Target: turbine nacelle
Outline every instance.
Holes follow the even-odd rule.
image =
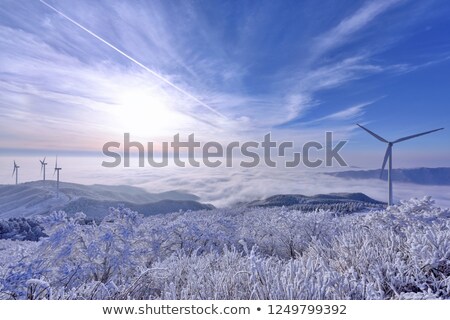
[[[20,168],[15,161],[14,159],[14,166],[12,174],[13,177],[15,173],[16,177],[15,178],[16,182],[16,186],[18,183],[18,169]]]
[[[43,179],[45,182],[45,166],[49,164],[46,161],[45,163],[46,158],[45,156],[43,160],[39,160],[39,161],[41,164],[41,175],[43,172]]]
[[[58,166],[58,159],[56,156],[56,160],[54,170],[54,174],[58,171],[63,169],[59,167]]]
[[[43,160],[39,160],[42,166],[46,166],[48,163],[45,162],[46,158],[45,156]]]
[[[60,167],[58,167],[58,157],[56,157],[56,160],[54,169],[54,173],[53,175],[57,174],[56,189],[57,187],[57,198],[59,198],[59,190],[60,170],[62,170],[62,168]]]
[[[20,167],[20,165],[19,167],[15,161],[14,162],[14,166],[12,175],[13,175],[17,172]]]

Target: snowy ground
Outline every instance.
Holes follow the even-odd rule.
[[[87,214],[91,213],[95,203],[96,205],[104,203],[107,211],[110,203],[124,202],[143,205],[164,200],[183,200],[193,201],[199,199],[194,195],[177,191],[171,191],[155,193],[150,193],[140,188],[130,186],[118,185],[114,186],[102,185],[84,185],[64,182],[60,182],[59,187],[59,197],[57,197],[56,190],[56,181],[50,180],[44,181],[35,181],[22,183],[18,185],[0,185],[0,218],[4,219],[9,218],[28,217],[60,210],[75,207],[79,211],[83,211]],[[92,217],[105,216],[101,214]]]
[[[62,212],[46,218],[41,222],[49,236],[36,242],[1,240],[0,245],[0,298],[5,299],[329,299],[430,299],[450,298],[450,212],[434,206],[428,197],[421,200],[412,200],[386,210],[362,214],[342,215],[338,213],[322,211],[306,213],[284,208],[257,208],[221,209],[154,216],[146,218],[128,210],[115,210],[98,225],[84,225],[82,214],[70,219]]]

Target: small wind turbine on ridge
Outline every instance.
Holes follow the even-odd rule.
[[[57,176],[57,184],[56,182],[57,190],[57,198],[59,198],[59,186],[60,174],[60,170],[62,170],[62,168],[58,167],[58,159],[56,156],[56,161],[54,171],[54,175],[56,172]]]
[[[46,158],[45,156],[43,160],[39,160],[41,164],[41,175],[43,172],[43,180],[45,183],[46,179],[46,165],[49,164],[45,162]]]
[[[15,173],[16,177],[16,183],[15,183],[17,186],[18,182],[18,169],[21,167],[17,165],[14,159],[14,167],[12,175],[13,177]]]
[[[394,144],[401,142],[418,137],[424,135],[445,129],[441,128],[428,131],[408,136],[392,141],[389,141],[385,139],[373,132],[359,124],[356,124],[361,128],[367,132],[378,140],[387,144],[388,144],[380,173],[380,177],[381,179],[387,162],[389,159],[388,168],[388,190],[389,194],[388,199],[388,204],[390,207],[393,203],[393,199],[392,176],[392,149]]]

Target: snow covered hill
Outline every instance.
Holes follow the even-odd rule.
[[[83,210],[87,215],[93,214],[92,218],[103,217],[109,213],[109,206],[117,206],[122,202],[129,207],[150,214],[183,210],[192,210],[207,209],[212,207],[197,202],[198,198],[194,195],[178,191],[172,191],[160,193],[149,193],[140,188],[128,186],[82,185],[73,183],[61,182],[59,199],[56,195],[56,181],[36,181],[15,185],[0,185],[0,218],[23,217],[46,214],[56,210],[63,210],[73,213]]]
[[[86,198],[82,198],[79,198],[58,209],[64,211],[69,214],[74,214],[78,212],[82,212],[92,219],[100,219],[106,216],[109,212],[111,207],[117,208],[118,207],[124,207],[140,213],[146,216],[157,214],[165,214],[180,211],[193,211],[215,209],[211,204],[205,204],[191,200],[174,200],[166,199],[154,202],[140,204],[132,203],[127,201],[95,200]]]
[[[373,199],[362,193],[331,193],[329,194],[321,194],[310,196],[295,194],[285,194],[275,195],[262,200],[253,201],[246,204],[245,205],[249,207],[282,207],[282,206],[307,212],[311,211],[315,211],[319,209],[328,210],[332,210],[344,213],[367,210],[368,209],[380,209],[385,207],[385,203]]]

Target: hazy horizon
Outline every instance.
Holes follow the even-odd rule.
[[[322,172],[349,170],[356,169],[351,167],[345,168],[334,167],[313,169],[301,167],[297,168],[269,168],[262,165],[255,168],[208,168],[204,167],[196,168],[187,167],[183,168],[171,166],[165,168],[137,167],[137,161],[131,168],[105,168],[100,165],[102,158],[60,157],[57,164],[62,167],[61,176],[61,181],[84,184],[126,185],[140,187],[152,193],[179,190],[191,193],[200,197],[200,201],[211,203],[220,207],[232,205],[238,202],[255,200],[277,194],[299,194],[312,195],[322,193],[345,192],[362,192],[379,201],[386,201],[387,193],[387,185],[386,181],[374,179],[368,180],[347,180],[320,174]],[[394,190],[395,200],[407,200],[414,197],[432,196],[440,206],[450,207],[450,186],[436,186],[402,183],[394,181]],[[39,157],[26,157],[20,162],[19,183],[41,180]],[[11,176],[13,157],[0,157],[0,178],[1,184],[15,184],[15,178]],[[47,158],[47,179],[54,180],[53,171],[54,159]],[[10,172],[6,172],[5,167],[7,163],[11,168]]]

